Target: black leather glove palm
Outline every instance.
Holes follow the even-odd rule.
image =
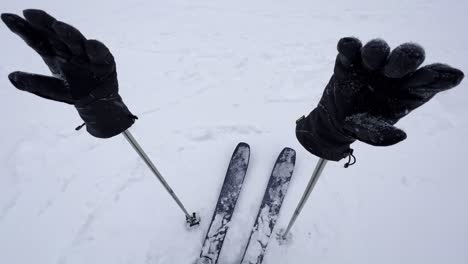
[[[129,112],[118,92],[118,85],[115,60],[106,46],[97,40],[88,40],[75,28],[57,20],[42,10],[30,10],[23,11],[25,19],[13,14],[2,14],[1,18],[11,31],[19,36],[40,55],[51,71],[54,77],[40,75],[22,72],[14,72],[9,75],[9,79],[16,88],[32,93],[45,98],[74,105],[86,125],[88,132],[95,137],[108,138],[121,133],[132,125],[136,117]]]
[[[318,106],[306,117],[301,118],[297,121],[296,135],[300,143],[311,153],[325,159],[337,161],[351,154],[350,144],[357,140],[376,146],[386,146],[398,143],[406,138],[405,132],[393,126],[400,119],[415,109],[428,101],[437,93],[454,87],[460,83],[465,75],[459,70],[440,63],[428,65],[418,69],[424,60],[425,54],[423,48],[416,44],[410,43],[402,44],[390,53],[390,48],[384,40],[372,40],[363,47],[360,41],[355,38],[344,38],[339,41],[338,46],[339,53],[336,59],[334,73],[325,89]]]

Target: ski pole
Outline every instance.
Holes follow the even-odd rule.
[[[187,223],[191,226],[198,225],[199,220],[194,212],[190,215],[182,203],[163,177],[149,158],[133,136],[132,135],[129,130],[125,130],[123,133],[124,136],[130,144],[154,174],[178,205],[185,215]]]
[[[281,237],[284,241],[285,240],[287,235],[290,231],[295,222],[302,210],[304,206],[320,176],[327,162],[327,160],[322,158],[320,158],[316,166],[312,176],[300,201],[286,229]]]

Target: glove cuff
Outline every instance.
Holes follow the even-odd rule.
[[[85,122],[87,131],[92,135],[99,138],[109,138],[119,134],[133,125],[137,117],[132,114],[126,106],[118,93],[114,93],[97,99],[93,94],[75,103],[75,107],[83,121]]]
[[[326,114],[318,108],[316,108],[306,117],[303,116],[296,121],[296,136],[298,140],[305,149],[311,153],[321,158],[334,161],[338,161],[348,156],[352,153],[350,145],[356,140],[339,132],[333,125]]]

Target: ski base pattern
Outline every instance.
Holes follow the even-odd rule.
[[[269,240],[279,215],[280,209],[288,188],[294,169],[296,158],[296,154],[294,150],[290,148],[285,148],[280,154],[275,164],[263,198],[257,218],[253,228],[241,262],[243,264],[258,264],[262,263]]]
[[[216,264],[227,232],[229,227],[229,223],[231,219],[241,190],[248,166],[250,157],[250,148],[248,144],[244,143],[239,143],[234,152],[231,159],[225,178],[218,200],[201,252],[200,257],[196,263],[199,264]]]

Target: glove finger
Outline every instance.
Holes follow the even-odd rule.
[[[51,49],[49,45],[45,35],[40,32],[35,28],[27,21],[20,17],[14,14],[2,14],[1,18],[3,21],[11,31],[19,36],[33,49],[40,54],[51,54]]]
[[[71,55],[72,51],[70,47],[66,45],[63,40],[59,39],[58,34],[53,30],[53,26],[57,21],[56,19],[48,14],[44,10],[31,9],[23,10],[23,14],[27,21],[36,28],[47,32],[47,41],[53,54],[63,58],[68,59]]]
[[[441,63],[435,63],[423,67],[419,69],[406,80],[403,84],[402,88],[407,90],[411,93],[415,93],[423,95],[426,94],[435,94],[442,91],[447,90],[456,86],[463,80],[464,76],[463,72],[460,70]]]
[[[456,86],[461,82],[464,77],[463,72],[447,65],[437,63],[425,66],[419,69],[404,80],[399,92],[395,93],[393,97],[389,97],[387,105],[391,107],[392,116],[389,118],[398,119],[403,117],[413,110],[427,102],[439,92],[447,90]]]
[[[392,78],[401,78],[415,71],[423,62],[425,58],[425,54],[424,50],[420,45],[413,43],[404,43],[396,48],[392,51],[384,68],[384,73],[387,77]]]
[[[360,113],[346,118],[345,124],[344,128],[354,135],[355,138],[361,141],[374,146],[387,146],[392,145],[398,143],[402,141],[407,137],[405,132],[397,128],[382,118],[377,117],[367,113]]]
[[[8,76],[10,81],[14,86],[20,90],[29,92],[44,98],[66,103],[69,104],[73,104],[74,101],[71,96],[68,90],[63,81],[57,78],[46,76],[29,73],[21,72],[13,72]]]
[[[81,32],[72,26],[62,22],[58,21],[52,25],[53,30],[55,31],[62,42],[66,44],[71,51],[73,55],[80,56],[85,56],[85,49],[84,44],[86,39]]]
[[[360,52],[362,45],[361,41],[358,39],[354,37],[346,37],[341,39],[340,39],[337,46],[338,52],[339,52],[338,59],[342,64],[343,66],[347,67],[351,66],[356,63],[360,62]]]
[[[102,43],[100,41],[96,40],[86,40],[85,45],[86,53],[91,62],[97,64],[102,64],[107,65],[115,63],[112,55],[108,48]]]
[[[380,70],[384,66],[387,59],[390,53],[390,48],[388,44],[384,40],[380,39],[375,39],[368,42],[361,50],[361,55],[363,64],[368,70],[375,71]]]
[[[26,20],[30,23],[36,27],[43,29],[43,30],[52,31],[52,26],[56,21],[56,19],[45,12],[46,11],[35,9],[28,9],[23,11],[23,14]]]

